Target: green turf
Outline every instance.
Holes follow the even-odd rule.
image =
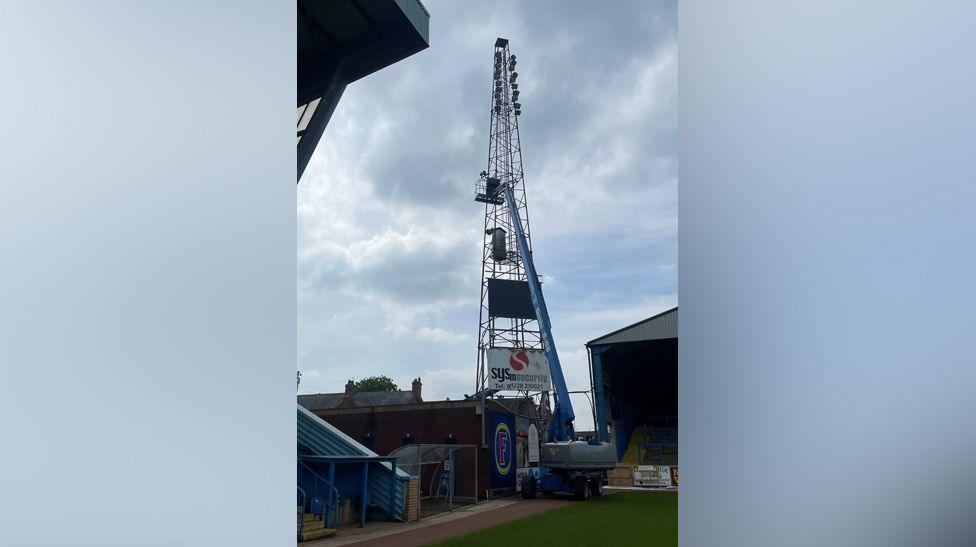
[[[677,546],[678,515],[677,494],[673,492],[644,492],[626,491],[578,502],[536,515],[516,520],[477,532],[470,533],[439,544],[447,546],[483,546],[520,545],[545,546],[608,545]]]

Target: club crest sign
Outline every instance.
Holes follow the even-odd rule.
[[[522,391],[543,391],[551,389],[549,365],[544,352],[537,350],[514,348],[490,348],[487,353],[488,361],[488,371],[486,381],[487,389]]]

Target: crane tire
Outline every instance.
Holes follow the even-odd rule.
[[[523,479],[521,490],[522,496],[525,499],[533,499],[536,497],[537,489],[536,481],[535,477],[530,476]]]
[[[590,489],[587,477],[583,476],[576,476],[573,481],[573,492],[575,500],[584,501],[589,497]]]

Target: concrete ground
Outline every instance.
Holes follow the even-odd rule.
[[[553,509],[574,502],[568,498],[542,497],[532,500],[523,500],[520,496],[501,500],[494,500],[409,523],[377,522],[368,523],[365,528],[341,527],[334,538],[304,543],[305,546],[319,547],[349,545],[360,547],[379,547],[394,544],[398,547],[408,547],[428,545],[449,539],[454,537]]]

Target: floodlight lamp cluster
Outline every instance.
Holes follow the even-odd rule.
[[[508,72],[508,79],[511,89],[511,98],[514,108],[514,114],[517,116],[521,115],[521,105],[518,101],[519,95],[517,79],[518,79],[518,74],[515,70],[517,63],[516,55],[511,55],[506,62],[502,51],[495,51],[494,68],[494,91],[493,93],[494,105],[493,109],[496,114],[500,114],[502,110],[502,106],[503,80],[501,71],[504,67]]]

